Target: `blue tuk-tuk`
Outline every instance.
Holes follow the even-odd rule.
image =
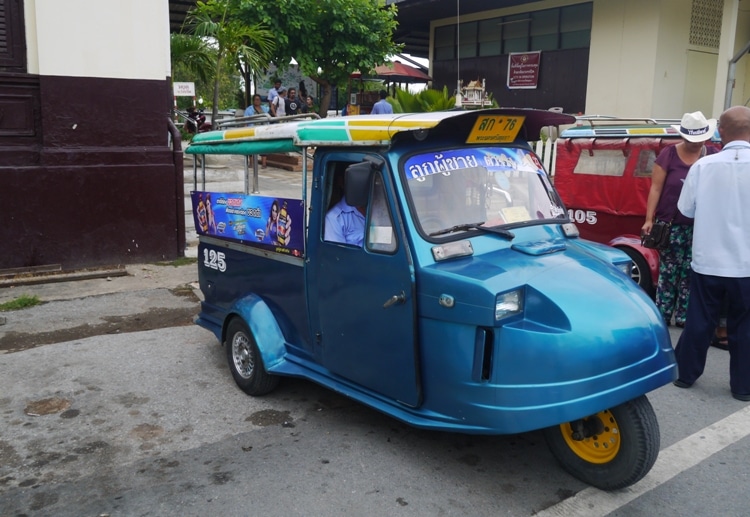
[[[196,191],[192,193],[199,244],[199,279],[204,298],[197,323],[213,332],[226,349],[229,366],[237,385],[251,396],[269,393],[284,375],[308,379],[419,428],[468,433],[503,434],[542,429],[551,450],[565,469],[589,484],[608,490],[625,487],[644,477],[657,458],[660,440],[658,422],[645,394],[677,378],[668,328],[650,299],[629,277],[630,259],[622,251],[581,239],[540,161],[526,142],[537,139],[541,127],[573,123],[575,118],[560,113],[521,109],[489,110],[345,117],[261,125],[197,134],[185,152],[195,155],[229,154],[250,156],[271,153],[315,153],[311,174],[304,158],[300,198],[280,199],[251,194]]]

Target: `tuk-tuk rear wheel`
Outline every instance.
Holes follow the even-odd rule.
[[[591,485],[604,490],[620,489],[631,485],[644,477],[656,461],[660,445],[660,436],[658,422],[652,407],[644,394],[637,398],[608,410],[603,411],[584,419],[555,426],[545,429],[544,434],[551,451],[564,469],[577,478]]]
[[[266,372],[258,347],[252,334],[245,323],[239,318],[234,318],[227,327],[226,342],[226,354],[231,373],[237,385],[245,392],[250,395],[256,396],[268,393],[277,386],[279,378]]]

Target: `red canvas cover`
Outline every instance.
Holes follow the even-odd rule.
[[[644,216],[650,184],[650,166],[647,165],[648,151],[654,153],[650,159],[652,164],[655,156],[666,146],[675,144],[679,139],[652,138],[581,138],[571,139],[563,138],[558,141],[554,183],[565,204],[569,208],[592,210],[602,213],[625,216],[630,215]],[[587,170],[583,161],[580,167],[579,162],[582,153],[588,153],[591,157],[602,151],[616,151],[624,153],[624,170],[621,175],[604,175],[601,171]],[[590,160],[588,166],[593,167],[594,162]],[[633,174],[638,169],[639,175]]]

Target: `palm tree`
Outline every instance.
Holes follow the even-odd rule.
[[[212,121],[216,121],[218,117],[219,87],[224,62],[227,58],[234,60],[238,70],[242,71],[243,66],[257,70],[268,66],[269,57],[275,46],[274,34],[259,24],[248,25],[233,17],[237,7],[232,0],[209,0],[199,3],[187,15],[185,25],[189,33],[208,42],[214,49],[213,77],[214,81],[212,115]]]
[[[203,39],[191,35],[180,33],[172,33],[170,37],[170,43],[171,61],[174,75],[174,70],[179,69],[186,71],[191,75],[197,77],[204,82],[208,82],[210,75],[214,68],[213,64],[215,59],[212,50]]]

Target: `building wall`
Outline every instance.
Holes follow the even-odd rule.
[[[127,1],[77,0],[71,1],[49,0],[26,0],[27,46],[37,58],[29,61],[29,73],[52,76],[97,77],[105,78],[162,80],[170,74],[169,17],[168,1],[162,0],[131,0]]]
[[[613,2],[605,0],[596,0],[594,4],[586,104],[586,113],[591,115],[634,116],[651,116],[660,17],[658,0],[633,0]]]
[[[750,105],[750,55],[746,54],[737,62],[736,79],[732,97],[732,105]],[[750,41],[750,2],[744,0],[739,3],[737,31],[735,46],[735,53],[744,48]]]
[[[728,60],[750,40],[750,27],[747,1],[724,0],[724,36],[731,38],[726,48],[690,44],[690,32],[692,3],[685,0],[629,0],[621,2],[595,0],[586,106],[586,113],[620,116],[644,116],[658,118],[680,118],[683,113],[699,110],[708,116],[718,117],[723,109]],[[736,79],[731,101],[731,105],[744,104],[750,96],[747,91],[748,77],[747,57],[743,57],[737,64]]]
[[[167,0],[81,0],[62,2],[55,0],[23,0],[26,36],[26,71],[0,71],[0,100],[13,108],[0,123],[0,204],[5,222],[0,233],[5,252],[0,255],[0,269],[59,264],[65,269],[110,264],[143,262],[176,258],[184,253],[183,173],[181,151],[173,152],[169,145],[169,116],[172,99],[169,75],[169,21]]]
[[[587,88],[586,76],[590,49],[584,48],[544,51],[541,58],[538,87],[534,89],[510,89],[506,88],[508,61],[508,54],[497,56],[464,58],[459,61],[434,61],[434,47],[435,29],[442,26],[456,24],[456,17],[431,21],[430,65],[430,74],[433,79],[433,88],[440,89],[447,87],[449,92],[455,91],[460,77],[464,85],[473,80],[485,79],[487,92],[491,93],[500,106],[527,107],[546,109],[553,107],[561,107],[567,112],[575,113],[584,111]],[[580,0],[544,0],[539,2],[460,16],[460,23],[524,13],[532,11],[561,7],[582,3]]]
[[[721,45],[703,46],[690,43],[692,0],[594,0],[590,47],[587,52],[543,52],[539,91],[507,91],[504,83],[507,64],[496,58],[461,60],[461,78],[465,81],[481,76],[487,78],[488,91],[493,92],[501,105],[521,105],[540,108],[559,105],[569,112],[629,117],[680,118],[684,112],[701,110],[708,116],[718,116],[722,112],[726,90],[728,61],[750,41],[750,0],[708,0],[708,6],[723,11]],[[523,4],[511,8],[488,11],[460,17],[462,22],[521,13],[575,4],[581,1],[554,1],[550,0]],[[745,54],[737,63],[731,105],[750,104],[750,55]],[[431,73],[438,88],[446,84],[451,92],[456,88],[457,70],[455,63],[435,62],[430,54]],[[456,23],[455,19],[432,20],[431,27],[431,53],[434,46],[435,27]]]

